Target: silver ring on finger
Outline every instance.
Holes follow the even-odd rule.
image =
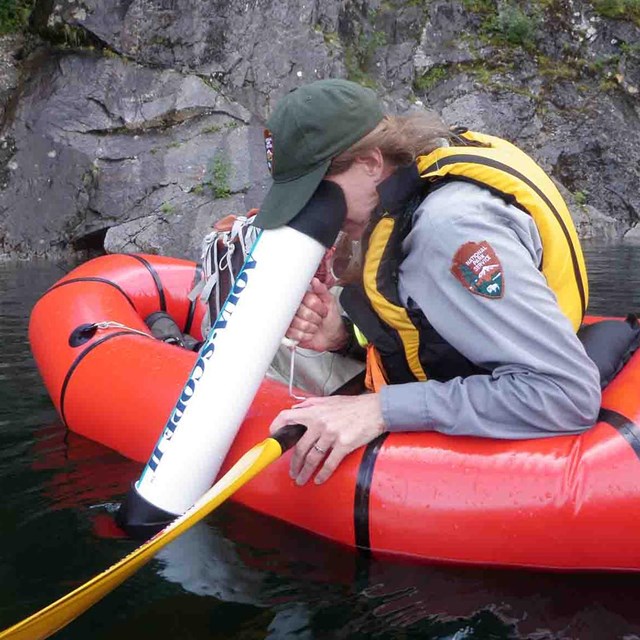
[[[327,450],[320,447],[316,444],[314,444],[312,448],[314,449],[323,455],[327,453]]]

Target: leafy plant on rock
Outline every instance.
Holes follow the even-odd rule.
[[[538,22],[537,18],[527,14],[520,7],[509,4],[501,8],[496,15],[489,22],[487,26],[490,31],[510,44],[530,48],[535,44]]]
[[[33,8],[34,0],[0,0],[0,35],[4,35],[19,32],[25,29],[28,24],[29,17]]]
[[[228,198],[231,194],[231,188],[229,182],[231,170],[231,166],[227,158],[222,154],[218,154],[209,161],[202,182],[194,187],[191,192],[198,195],[202,195],[208,192],[216,199],[221,199]]]

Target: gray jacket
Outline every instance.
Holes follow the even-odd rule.
[[[542,245],[536,226],[531,217],[482,188],[463,182],[451,182],[429,195],[414,214],[413,227],[403,243],[405,258],[400,267],[398,292],[404,305],[410,296],[441,336],[473,363],[491,370],[491,374],[457,378],[445,382],[429,381],[387,386],[381,392],[383,416],[389,431],[435,430],[446,434],[521,439],[580,433],[595,424],[601,400],[598,370],[586,354],[570,323],[560,310],[554,294],[539,269],[542,255]],[[451,272],[452,262],[457,251],[465,242],[488,242],[501,262],[504,288],[502,298],[485,297],[469,291]]]

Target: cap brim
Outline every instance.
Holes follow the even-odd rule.
[[[273,229],[287,224],[300,212],[310,199],[325,176],[332,160],[328,160],[314,170],[297,179],[284,182],[274,182],[266,196],[254,221],[254,225],[263,229]]]

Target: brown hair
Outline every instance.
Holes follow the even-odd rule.
[[[379,148],[387,162],[394,166],[403,166],[411,164],[418,156],[428,154],[442,144],[442,139],[449,140],[452,136],[452,132],[435,112],[429,111],[422,111],[403,116],[386,115],[374,129],[349,148],[333,159],[326,175],[337,175],[347,170],[357,157],[374,148]]]

